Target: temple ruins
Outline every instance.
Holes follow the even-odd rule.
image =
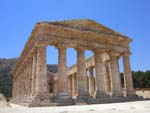
[[[86,19],[78,19],[76,20],[72,20],[49,22],[41,22],[36,24],[29,38],[19,59],[13,72],[13,93],[12,102],[19,104],[25,103],[29,106],[43,106],[64,105],[87,104],[115,102],[127,101],[136,99],[135,91],[133,86],[131,69],[130,62],[130,55],[131,53],[129,45],[132,39],[119,33],[96,22],[92,20]],[[50,96],[49,91],[47,72],[46,49],[50,45],[56,47],[58,50],[58,72],[54,75],[53,84],[53,95]],[[77,63],[72,66],[68,68],[66,65],[66,52],[67,48],[74,48],[77,54]],[[119,62],[118,61],[121,57],[123,61],[124,75],[124,88],[121,86]],[[95,54],[91,57],[85,60],[85,53],[86,49],[91,51]]]

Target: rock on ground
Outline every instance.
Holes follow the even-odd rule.
[[[7,102],[7,101],[4,95],[0,93],[0,108],[6,108],[11,107]],[[0,113],[1,113],[1,112],[0,111]]]

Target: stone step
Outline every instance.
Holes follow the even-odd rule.
[[[103,96],[105,97],[94,98],[90,97],[85,99],[81,98],[74,99],[70,98],[64,99],[66,98],[57,98],[53,97],[45,98],[46,99],[39,102],[39,100],[31,98],[16,98],[11,100],[10,102],[13,103],[18,104],[24,106],[32,107],[41,106],[60,106],[75,105],[79,105],[94,104],[112,103],[119,102],[125,102],[134,101],[145,100],[141,97],[136,96],[124,97],[112,97],[108,96],[110,97]]]
[[[73,99],[73,100],[76,106],[77,105],[86,105],[87,104],[85,100],[81,99],[80,99],[76,98],[78,99]]]
[[[132,101],[143,100],[142,98],[134,97],[135,98],[131,97],[133,98],[123,97],[110,97],[104,98],[106,97],[102,98],[95,98],[95,99],[93,98],[89,98],[87,102],[87,104],[95,104],[108,103],[122,102]]]

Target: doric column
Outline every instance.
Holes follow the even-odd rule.
[[[68,77],[68,82],[67,80],[68,84],[68,91],[71,96],[72,94],[72,75],[71,75],[69,76]]]
[[[66,105],[73,104],[72,98],[71,97],[68,92],[67,81],[67,74],[66,59],[66,49],[65,45],[57,45],[59,55],[58,53],[58,88],[57,92],[56,105]]]
[[[75,98],[77,97],[77,77],[75,72],[71,77],[72,77],[72,97]]]
[[[59,52],[58,57],[59,57],[58,60],[58,93],[61,93],[59,94],[64,93],[68,93],[67,86],[67,75],[66,60],[66,47],[60,46],[58,46],[58,54]]]
[[[75,49],[77,50],[77,72],[78,76],[77,74],[78,82],[78,97],[81,98],[87,98],[85,97],[89,96],[87,84],[86,72],[85,63],[85,59],[84,50],[80,48]]]
[[[101,97],[106,95],[105,91],[104,80],[104,64],[102,62],[101,53],[97,53],[96,51],[95,56],[95,64],[96,78],[96,84],[97,90],[96,94],[97,92],[96,97]]]
[[[35,52],[33,53],[32,62],[32,84],[31,91],[32,97],[34,95],[35,91],[35,86],[36,72],[36,66],[37,56],[37,52]],[[35,49],[35,51],[36,51],[36,50]]]
[[[29,95],[29,62],[27,62],[27,71],[26,69],[27,73],[27,76],[26,74],[27,79],[26,77],[27,86],[26,89],[27,87],[26,92],[27,90],[27,98]]]
[[[111,89],[111,84],[110,77],[109,68],[109,64],[110,63],[106,62],[104,64],[104,80],[105,88],[105,92],[109,95],[110,95]]]
[[[57,80],[54,80],[54,88],[53,86],[54,92],[54,96],[57,96],[57,86],[58,88],[57,84],[58,86]]]
[[[110,56],[110,63],[111,67],[110,65],[111,69],[111,86],[112,96],[123,96],[123,94],[121,84],[120,74],[119,70],[118,57],[115,53],[111,53]]]
[[[47,95],[49,91],[48,88],[47,76],[47,72],[46,57],[46,46],[40,46],[42,47],[37,47],[37,58],[36,73],[36,81],[35,90],[37,97],[38,95],[42,95],[46,96]]]
[[[23,97],[23,68],[21,69],[20,80],[20,88],[21,92],[20,90],[20,96]]]
[[[93,96],[94,94],[94,79],[93,66],[89,67],[89,92],[90,96]]]
[[[29,60],[29,96],[31,96],[31,91],[32,79],[32,60]]]
[[[25,78],[26,78],[25,75],[25,65],[23,68],[23,79],[22,77],[23,81],[23,97],[25,97],[25,81],[26,83]]]
[[[27,64],[26,62],[25,69],[25,82],[26,80],[25,85],[25,96],[27,96],[27,90],[28,86],[27,77],[28,73],[27,70]]]
[[[131,70],[130,61],[130,57],[129,59],[130,54],[129,53],[125,53],[123,56],[123,60],[124,72],[124,83],[126,95],[127,96],[135,95],[135,91],[133,87],[133,83]]]

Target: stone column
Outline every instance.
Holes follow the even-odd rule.
[[[78,76],[77,74],[78,82],[78,98],[79,98],[83,99],[88,97],[89,96],[87,84],[86,72],[85,63],[85,59],[84,50],[79,48],[75,49],[77,50],[77,72]]]
[[[118,57],[115,53],[111,53],[110,55],[110,59],[111,71],[111,86],[112,96],[123,96],[123,94],[121,84],[120,74],[119,70]]]
[[[93,74],[94,76],[93,71],[93,66],[89,67],[89,92],[90,96],[94,96],[94,78]]]
[[[35,79],[36,73],[36,65],[37,57],[37,53],[35,52],[33,53],[32,64],[32,84],[31,91],[32,97],[35,93],[35,81],[36,77]],[[36,50],[35,49],[35,51],[36,51]]]
[[[110,95],[111,89],[111,84],[110,77],[109,68],[109,64],[110,63],[106,62],[104,64],[104,81],[105,87],[105,91],[107,95]]]
[[[25,82],[26,80],[25,85],[25,98],[27,95],[27,89],[28,85],[27,80],[27,63],[25,66]]]
[[[23,97],[23,68],[21,69],[20,80],[20,96]]]
[[[71,98],[71,97],[68,92],[67,81],[67,74],[66,59],[66,49],[65,45],[59,45],[57,46],[58,50],[58,54],[59,52],[58,57],[58,88],[57,97],[56,104],[59,105],[66,105],[73,104],[73,102]]]
[[[42,97],[43,99],[43,96],[48,96],[48,91],[49,93],[48,87],[47,76],[47,72],[46,57],[46,46],[40,46],[42,47],[38,47],[37,50],[37,58],[36,73],[36,81],[35,90],[36,96]]]
[[[59,46],[58,49],[58,54],[59,52],[58,57],[59,57],[58,60],[58,93],[63,95],[64,94],[68,94],[67,85],[67,75],[66,60],[66,48],[62,46]]]
[[[27,70],[25,71],[27,71],[26,75],[27,79],[26,77],[27,87],[26,86],[27,90],[26,88],[27,96],[28,98],[29,94],[29,62],[27,62]]]
[[[123,60],[124,72],[124,83],[126,96],[132,96],[133,95],[134,96],[135,95],[135,91],[133,87],[133,83],[131,70],[130,63],[130,57],[129,59],[130,54],[129,53],[125,53],[123,56]]]
[[[23,97],[25,97],[25,65],[23,68],[23,79],[22,77],[23,81]]]
[[[105,91],[104,80],[104,66],[102,62],[101,53],[95,53],[95,64],[96,78],[96,86],[97,88],[96,97],[102,97],[106,95]]]
[[[67,80],[68,84],[68,91],[71,96],[72,94],[72,75],[69,75],[68,78],[68,82]]]
[[[29,96],[31,96],[31,91],[32,79],[32,60],[29,60]]]
[[[54,92],[54,96],[57,96],[57,87],[58,87],[57,83],[58,85],[57,80],[55,80],[54,83],[54,88],[53,86]]]
[[[71,76],[72,78],[72,96],[74,99],[77,98],[77,82],[76,73],[75,73]]]

